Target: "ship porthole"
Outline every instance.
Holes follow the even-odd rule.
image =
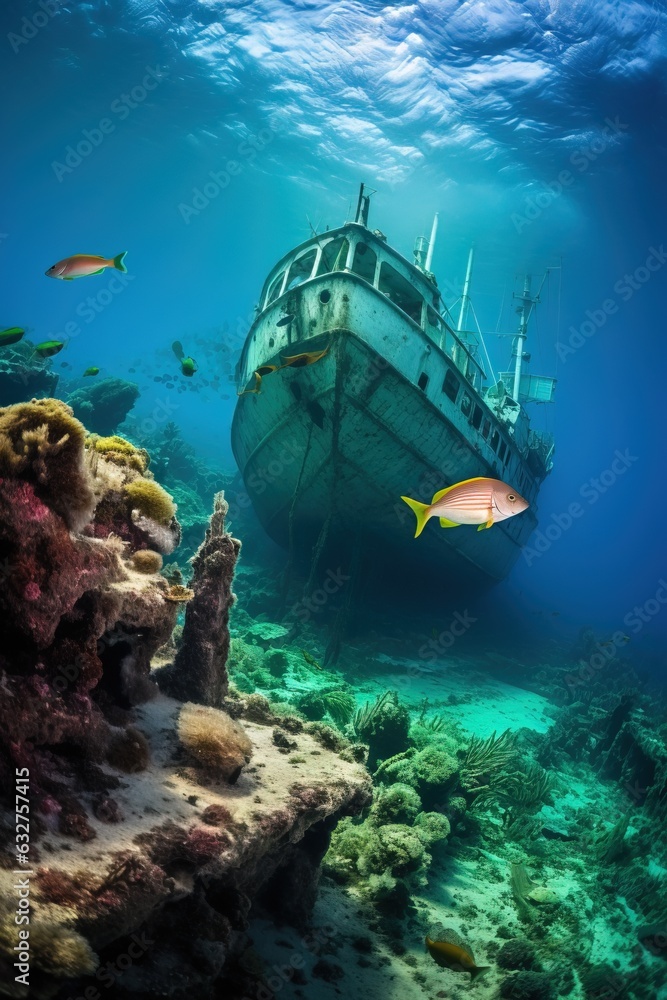
[[[272,336],[269,340],[269,347],[273,347],[275,342],[273,337]]]
[[[331,292],[325,288],[320,294],[319,298],[321,303],[325,304],[329,302],[331,297]]]

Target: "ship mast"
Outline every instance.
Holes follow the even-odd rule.
[[[368,221],[370,202],[370,195],[365,194],[365,184],[362,182],[360,186],[358,201],[355,216],[355,223],[367,227]]]
[[[520,317],[519,326],[514,343],[514,375],[512,397],[515,401],[519,402],[522,363],[524,356],[524,347],[527,336],[528,321],[536,300],[532,299],[530,295],[531,283],[531,274],[525,274],[523,294],[515,297],[521,299],[521,304],[517,310]]]

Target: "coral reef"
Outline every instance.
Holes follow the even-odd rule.
[[[90,474],[84,460],[85,429],[73,416],[70,408],[58,400],[43,399],[0,409],[0,476],[19,480],[25,489],[32,489],[37,498],[62,518],[68,528],[79,531],[91,518],[96,503]]]
[[[114,377],[104,379],[76,390],[68,396],[67,402],[71,406],[75,416],[92,432],[102,435],[113,435],[118,427],[125,419],[139,397],[139,387],[134,383]]]
[[[180,580],[142,571],[159,565],[147,535],[132,517],[124,486],[150,479],[147,467],[120,438],[96,447],[66,405],[47,399],[0,410],[2,470],[0,477],[0,553],[3,569],[0,608],[0,832],[5,843],[9,816],[14,817],[16,768],[29,771],[31,894],[31,994],[38,1000],[54,997],[62,986],[67,995],[89,995],[111,967],[114,995],[209,996],[214,988],[231,995],[246,948],[250,908],[304,928],[315,899],[320,863],[338,819],[358,814],[370,805],[370,779],[340,732],[317,722],[312,734],[288,705],[282,713],[259,695],[224,699],[231,585],[239,544],[224,531],[225,502],[218,495],[209,531],[194,565],[193,590],[174,666],[203,697],[224,701],[225,712],[193,703],[183,705],[159,692],[151,674],[151,659],[170,639],[185,589]],[[0,920],[0,972],[3,990],[18,939],[13,912]],[[0,870],[0,900],[15,899],[12,856],[3,854]],[[297,733],[299,755],[275,743],[277,727],[289,743]],[[64,476],[79,477],[77,496],[57,485]],[[413,833],[413,850],[426,851],[421,839]],[[387,843],[382,850],[397,853],[400,845]],[[160,527],[176,537],[177,524]]]
[[[356,712],[352,722],[352,727],[358,739],[369,746],[369,766],[372,770],[379,762],[395,755],[405,749],[408,745],[410,723],[408,711],[400,704],[397,692],[387,691],[372,704],[367,704]]]
[[[214,508],[205,539],[193,560],[192,588],[195,594],[187,606],[182,641],[172,665],[163,668],[158,674],[158,683],[165,692],[182,700],[191,700],[215,707],[221,706],[228,689],[227,660],[230,644],[228,622],[230,609],[235,599],[231,589],[240,543],[225,531],[225,517],[228,507],[221,492],[214,498]]]
[[[34,343],[25,339],[17,343],[3,348],[0,358],[0,396],[3,406],[8,406],[16,403],[29,401],[36,397],[52,396],[55,392],[58,384],[58,375],[52,371],[52,363],[50,359],[41,357],[34,352]]]
[[[154,695],[157,690],[149,675],[151,657],[170,635],[177,611],[163,599],[167,581],[134,573],[123,544],[114,536],[97,537],[97,509],[107,496],[105,483],[85,461],[85,431],[65,404],[48,398],[0,410],[0,555],[4,569],[0,600],[0,668],[4,696],[0,701],[0,789],[8,789],[13,768],[29,766],[34,807],[54,816],[59,829],[86,838],[93,835],[88,819],[89,810],[69,788],[78,783],[87,794],[113,788],[113,780],[92,768],[117,753],[124,737],[124,710]]]

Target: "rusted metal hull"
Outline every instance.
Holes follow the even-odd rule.
[[[493,454],[472,439],[456,405],[417,386],[419,372],[427,367],[433,376],[429,386],[440,386],[447,358],[433,356],[420,330],[395,325],[395,309],[383,315],[384,303],[375,296],[364,303],[362,291],[341,283],[323,310],[319,301],[322,287],[332,288],[330,275],[283,297],[274,314],[262,317],[248,338],[241,364],[240,378],[244,383],[258,366],[277,356],[330,347],[324,359],[301,369],[286,368],[263,378],[261,393],[240,396],[232,425],[232,445],[248,494],[263,526],[275,541],[307,556],[324,533],[330,559],[359,545],[408,583],[411,576],[434,574],[444,582],[484,587],[506,577],[537,522],[533,508],[482,533],[469,526],[443,530],[434,518],[419,538],[414,538],[415,518],[400,498],[403,494],[428,502],[435,491],[457,481],[480,475],[499,476]],[[280,316],[294,317],[280,327]]]

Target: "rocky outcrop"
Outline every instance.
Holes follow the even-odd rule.
[[[321,860],[338,817],[361,810],[371,798],[366,769],[323,745],[294,718],[284,720],[290,739],[276,740],[277,718],[256,700],[225,699],[231,585],[239,544],[224,531],[225,501],[218,494],[209,532],[195,560],[194,592],[161,576],[158,551],[169,551],[180,537],[172,500],[149,475],[147,454],[120,437],[90,437],[65,404],[48,398],[0,410],[0,845],[0,996],[42,999],[100,995],[105,986],[115,998],[174,997],[243,996],[250,972],[240,959],[249,944],[245,932],[249,913],[261,911],[303,927],[314,900]],[[180,602],[191,600],[173,673],[189,706],[160,692],[152,676],[151,658],[172,634]],[[18,906],[30,907],[29,942],[20,937],[15,915]],[[30,839],[18,835],[15,795],[20,794]],[[26,956],[27,978],[16,980],[17,953]],[[17,882],[16,865],[29,882],[29,898]]]
[[[228,507],[222,492],[214,497],[214,509],[204,541],[193,559],[192,588],[195,596],[187,606],[182,640],[173,664],[160,670],[158,679],[161,689],[173,697],[215,707],[221,705],[228,690],[227,662],[230,642],[228,623],[230,609],[235,600],[232,590],[233,577],[241,543],[226,532],[224,522]]]

